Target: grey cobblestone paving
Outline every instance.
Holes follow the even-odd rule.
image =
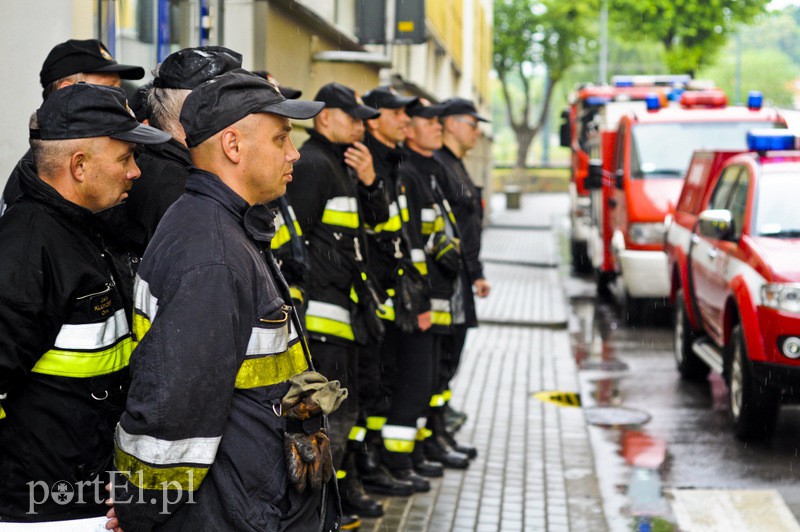
[[[486,262],[503,263],[542,267],[557,267],[559,263],[557,243],[552,231],[546,230],[531,230],[503,229],[490,227],[484,231],[483,236],[481,259]]]
[[[583,410],[576,408],[563,408],[537,401],[530,394],[544,390],[578,391],[577,369],[571,354],[569,332],[564,328],[568,316],[563,287],[558,268],[539,268],[490,262],[492,257],[505,262],[543,262],[554,258],[558,264],[557,248],[540,243],[547,240],[547,231],[530,230],[530,226],[551,224],[556,212],[566,213],[563,196],[523,196],[523,210],[505,213],[495,207],[492,222],[527,226],[513,230],[488,228],[484,245],[485,271],[493,286],[492,296],[477,306],[483,325],[469,332],[459,373],[453,384],[453,405],[470,415],[457,439],[477,446],[479,454],[466,471],[447,470],[443,479],[433,479],[431,493],[383,500],[387,515],[377,520],[364,520],[362,531],[488,531],[607,531]]]

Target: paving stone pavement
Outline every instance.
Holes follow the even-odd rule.
[[[470,416],[457,438],[476,446],[479,454],[466,471],[447,470],[443,479],[434,479],[431,492],[407,498],[383,498],[386,515],[378,520],[363,520],[362,531],[480,531],[607,531],[583,410],[579,408],[564,408],[537,401],[530,395],[541,390],[578,391],[577,370],[571,352],[566,324],[567,306],[558,268],[516,265],[512,262],[560,263],[555,246],[540,244],[549,238],[539,229],[530,229],[531,221],[552,224],[552,214],[541,205],[554,206],[552,199],[524,195],[521,212],[505,213],[493,202],[493,220],[501,220],[504,226],[517,224],[511,236],[508,229],[488,228],[485,234],[515,244],[510,248],[492,244],[485,246],[484,259],[502,257],[502,263],[485,262],[486,273],[494,288],[491,296],[478,308],[483,324],[468,335],[459,373],[453,384],[453,404]]]

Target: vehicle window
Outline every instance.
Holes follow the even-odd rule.
[[[731,195],[731,191],[734,189],[738,176],[742,170],[742,166],[729,166],[724,172],[717,183],[707,209],[727,209]]]
[[[731,198],[728,204],[728,209],[731,211],[734,223],[734,228],[735,232],[734,236],[737,240],[741,236],[743,229],[744,214],[746,209],[748,189],[750,181],[750,174],[748,168],[742,168],[737,181],[733,187],[731,193]]]
[[[636,124],[632,130],[632,147],[639,166],[637,172],[631,172],[632,178],[682,178],[687,169],[694,151],[700,149],[729,150],[746,150],[746,133],[753,128],[770,128],[783,126],[770,122],[715,122]]]
[[[626,133],[626,127],[627,126],[623,125],[619,128],[615,147],[614,160],[614,171],[621,169],[624,165],[624,148]]]
[[[800,195],[800,172],[777,172],[769,174],[764,174],[758,181],[752,216],[753,222],[753,233],[759,236],[769,236],[793,238],[800,238],[800,215],[797,208],[797,199]]]

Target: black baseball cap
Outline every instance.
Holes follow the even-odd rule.
[[[115,61],[101,41],[95,39],[79,40],[71,39],[54,47],[47,56],[40,72],[40,83],[44,89],[51,83],[65,77],[80,73],[116,73],[123,79],[136,80],[144,78],[145,72],[143,67],[119,64]]]
[[[199,47],[182,49],[167,56],[158,68],[158,73],[153,82],[153,87],[171,89],[193,89],[202,83],[231,70],[241,68],[242,62],[242,55],[230,49],[220,46],[205,46]]]
[[[419,99],[406,107],[406,113],[409,117],[432,118],[442,116],[446,107],[442,104],[431,104],[426,100]]]
[[[417,97],[406,97],[400,96],[393,88],[386,86],[380,86],[364,94],[362,98],[365,104],[374,108],[378,109],[382,108],[397,109],[402,107],[406,107],[418,99]]]
[[[147,93],[153,86],[152,82],[148,82],[138,87],[136,87],[129,91],[127,86],[128,81],[123,84],[123,89],[125,89],[128,96],[129,107],[133,110],[136,120],[142,122],[150,118],[150,109],[147,100]]]
[[[490,122],[490,120],[479,114],[473,102],[467,99],[454,97],[446,100],[442,103],[445,107],[445,109],[441,116],[462,115],[468,115],[473,117],[480,122]]]
[[[360,119],[373,119],[380,116],[380,111],[372,107],[365,106],[360,97],[356,94],[354,90],[336,82],[332,82],[321,87],[314,99],[325,103],[325,108],[337,108],[341,109],[353,117]]]
[[[141,124],[137,121],[128,105],[124,92],[121,88],[88,84],[81,82],[64,88],[53,93],[36,112],[37,116],[38,128],[30,130],[30,139],[53,140],[75,139],[106,136],[128,142],[146,144],[160,144],[170,140],[171,135],[158,129]]]
[[[254,70],[253,73],[266,80],[276,83],[281,94],[288,99],[298,99],[302,95],[302,91],[279,83],[270,73],[264,70]]]
[[[292,119],[307,119],[315,116],[324,108],[324,103],[311,101],[291,100],[284,97],[276,85],[244,69],[238,69],[226,73],[200,85],[187,96],[180,114],[180,121],[185,130],[187,147],[193,148],[220,131],[251,114],[258,113],[269,113]]]

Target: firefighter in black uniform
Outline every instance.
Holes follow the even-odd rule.
[[[185,49],[172,53],[155,69],[153,86],[146,95],[149,124],[170,133],[173,137],[168,143],[157,146],[145,146],[137,149],[136,160],[142,172],[142,176],[135,184],[126,203],[127,228],[129,240],[135,243],[141,255],[155,232],[157,226],[166,211],[185,191],[185,185],[191,161],[179,115],[184,101],[192,89],[204,82],[230,70],[241,67],[241,55],[224,47],[211,46]]]
[[[452,98],[443,102],[445,109],[441,119],[443,126],[443,147],[435,153],[435,159],[444,166],[446,173],[440,183],[444,196],[452,207],[460,234],[465,270],[461,275],[465,322],[455,326],[454,334],[443,343],[443,361],[441,377],[446,405],[445,410],[453,414],[455,419],[449,425],[457,428],[467,416],[454,410],[449,405],[452,393],[449,388],[449,382],[457,371],[468,328],[477,326],[473,293],[479,297],[489,296],[491,286],[484,276],[482,264],[479,258],[480,252],[483,218],[483,208],[481,192],[472,181],[462,161],[467,152],[474,147],[480,135],[479,123],[489,121],[479,114],[471,101],[461,98]],[[472,457],[477,456],[474,447],[457,447]],[[451,437],[451,444],[456,445]]]
[[[425,251],[430,292],[432,326],[430,331],[434,339],[434,350],[431,357],[432,386],[426,427],[419,430],[417,438],[423,444],[415,446],[415,467],[421,474],[430,470],[421,459],[425,457],[446,467],[463,469],[469,465],[468,456],[452,449],[446,439],[443,420],[444,390],[440,374],[440,355],[442,343],[449,341],[454,329],[454,310],[451,305],[451,300],[456,294],[459,273],[462,269],[458,231],[449,205],[444,199],[438,184],[444,173],[443,167],[433,158],[434,152],[442,147],[442,127],[438,120],[445,107],[441,105],[430,105],[425,99],[407,107],[411,121],[407,129],[407,137],[402,151],[403,161],[400,167],[400,174],[406,186],[410,218],[409,231]]]
[[[430,298],[425,297],[427,290],[427,265],[424,251],[408,232],[409,215],[405,187],[398,173],[401,156],[398,146],[405,138],[405,129],[410,121],[404,108],[418,100],[414,97],[402,97],[389,87],[379,87],[363,95],[365,103],[381,111],[381,117],[367,121],[366,143],[372,153],[376,171],[390,194],[390,219],[370,229],[370,265],[388,294],[385,338],[382,344],[369,346],[368,361],[377,369],[362,368],[361,375],[370,374],[372,379],[381,379],[368,388],[378,389],[386,398],[375,402],[381,410],[368,412],[367,428],[379,432],[383,442],[381,461],[397,479],[410,481],[416,491],[424,492],[430,490],[430,483],[414,471],[412,457],[418,432],[425,425],[427,408],[432,387],[430,359],[433,351],[433,336],[425,333],[431,326]],[[376,489],[364,476],[364,484],[367,489]]]
[[[44,521],[104,515],[104,488],[111,465],[114,428],[122,411],[129,382],[128,363],[133,347],[130,331],[130,286],[134,281],[131,272],[119,268],[103,236],[106,224],[94,214],[121,203],[139,171],[133,159],[134,143],[164,143],[170,138],[166,133],[139,124],[128,112],[124,92],[118,88],[79,84],[62,89],[45,101],[32,119],[30,135],[33,161],[19,164],[22,196],[0,220],[0,246],[3,250],[0,273],[3,296],[0,311],[0,521]],[[55,499],[59,491],[72,499]]]
[[[356,380],[358,345],[366,343],[370,320],[380,322],[375,312],[382,298],[369,292],[366,262],[367,251],[362,224],[376,225],[388,220],[388,202],[382,181],[376,179],[370,152],[360,141],[364,132],[363,120],[378,117],[379,111],[363,105],[353,89],[337,83],[328,83],[321,88],[314,99],[327,105],[314,120],[314,128],[308,131],[310,137],[300,149],[301,159],[296,165],[287,193],[308,246],[310,261],[306,290],[306,328],[317,369],[329,378],[338,380],[354,394],[331,419],[331,440],[344,511],[375,518],[383,514],[382,506],[365,495],[347,450],[348,438],[363,439],[364,431],[355,430],[358,414],[357,387]],[[376,298],[371,307],[363,305]]]

